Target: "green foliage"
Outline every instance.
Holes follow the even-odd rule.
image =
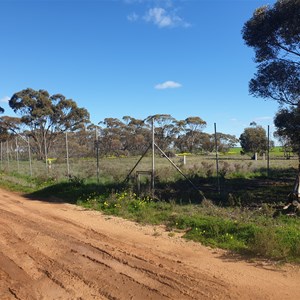
[[[240,143],[242,147],[243,151],[254,154],[255,152],[262,153],[266,151],[268,147],[268,140],[266,135],[266,131],[260,126],[254,126],[256,127],[251,127],[245,128],[243,133],[241,134],[240,139]]]
[[[299,24],[300,4],[299,0],[278,0],[273,7],[265,6],[256,9],[252,17],[245,23],[242,33],[246,44],[254,49],[256,61],[258,64],[258,70],[254,77],[249,84],[250,93],[257,97],[268,98],[274,99],[281,104],[295,105],[299,102],[300,88],[300,73],[299,60],[300,56],[299,47],[299,41],[300,29]]]
[[[282,106],[275,118],[275,124],[277,128],[276,136],[283,142],[284,148],[289,149],[291,145],[295,153],[300,154],[299,131],[300,79],[300,28],[299,24],[300,4],[300,0],[278,0],[272,7],[268,6],[264,6],[257,9],[254,13],[251,19],[246,22],[243,29],[243,37],[247,45],[251,47],[255,50],[255,57],[258,64],[256,76],[249,82],[249,89],[251,94],[257,97],[264,98],[269,98],[277,101]],[[291,106],[287,108],[281,108],[285,105]]]
[[[74,186],[79,187],[83,185],[84,183],[84,179],[79,177],[79,176],[70,175],[69,178],[69,182]]]
[[[41,159],[45,157],[45,147],[49,151],[58,133],[70,130],[77,130],[85,124],[89,122],[89,114],[85,108],[79,108],[74,100],[66,99],[62,94],[57,94],[50,96],[48,92],[44,90],[39,90],[37,91],[29,88],[14,94],[9,101],[9,105],[13,110],[13,111],[21,116],[20,122],[30,130],[29,134],[34,142],[33,150],[38,154]]]
[[[296,107],[287,108],[279,110],[274,120],[274,123],[277,128],[276,134],[281,137],[284,137],[289,141],[292,148],[294,152],[296,152],[299,156],[299,160],[300,158],[300,142],[299,138],[300,118],[300,103],[299,101],[299,105]]]
[[[195,215],[191,216],[177,216],[172,219],[169,225],[182,229],[189,229],[185,235],[186,238],[201,242],[207,245],[229,249],[242,251],[243,249],[247,249],[247,242],[252,239],[257,228],[254,224],[244,224],[235,220],[223,219],[211,216],[202,216]]]
[[[258,166],[265,166],[266,162],[258,161],[224,159],[220,165],[224,170],[224,177],[221,181],[221,195],[216,192],[216,182],[214,161],[208,159],[201,161],[202,156],[189,155],[188,164],[183,170],[196,185],[204,189],[205,197],[213,201],[202,200],[195,190],[191,188],[188,182],[161,158],[157,158],[158,177],[156,195],[160,200],[153,200],[149,197],[139,196],[134,192],[134,187],[120,183],[137,158],[127,158],[103,159],[101,166],[101,176],[98,184],[95,177],[86,178],[75,174],[69,178],[65,178],[65,165],[62,163],[64,178],[63,182],[56,169],[60,166],[60,162],[55,162],[47,175],[45,171],[45,164],[41,164],[41,175],[33,177],[16,172],[1,172],[0,185],[30,193],[30,197],[41,199],[45,201],[67,201],[71,203],[77,203],[89,209],[99,210],[106,214],[112,214],[143,223],[154,224],[164,224],[172,232],[181,231],[185,232],[185,237],[215,247],[220,247],[237,252],[287,261],[299,261],[299,243],[300,219],[282,216],[273,219],[275,206],[285,201],[294,180],[296,169],[284,167],[294,162],[289,160],[271,162],[274,167],[270,171],[270,177],[266,179],[266,169]],[[88,160],[77,160],[78,168],[81,172],[89,164]],[[151,158],[145,157],[146,163],[140,167],[144,169],[151,162]],[[13,161],[10,161],[9,169],[13,169]],[[210,169],[212,172],[211,176],[207,176]],[[27,162],[23,168],[29,168]]]
[[[151,201],[150,197],[139,197],[134,193],[130,191],[124,191],[108,194],[100,194],[92,193],[87,195],[85,194],[78,199],[78,204],[83,206],[89,208],[100,210],[107,214],[111,214],[128,218],[134,220],[138,222],[155,224],[159,224],[163,222],[166,218],[169,212],[170,205],[166,203],[156,202]]]
[[[264,257],[269,257],[275,259],[287,260],[291,260],[295,259],[296,261],[300,262],[300,236],[299,227],[294,226],[284,227],[272,227],[261,227],[255,234],[252,242],[249,246],[249,250],[256,255],[260,255]]]
[[[221,208],[213,205],[211,202],[207,201],[200,206],[191,205],[185,206],[179,206],[172,202],[157,202],[153,201],[149,198],[140,198],[135,193],[123,191],[124,192],[102,195],[96,194],[92,194],[85,196],[77,203],[89,208],[100,210],[107,214],[111,214],[120,216],[143,223],[158,224],[164,223],[171,232],[175,230],[180,230],[185,232],[184,237],[214,247],[218,247],[241,253],[247,253],[252,255],[287,261],[299,261],[300,245],[300,220],[283,217],[276,219],[270,218],[273,211],[271,207],[266,205],[258,212],[245,211]]]

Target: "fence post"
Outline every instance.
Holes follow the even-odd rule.
[[[0,146],[1,150],[0,148],[1,153],[0,157],[1,155],[1,171],[3,168],[3,149],[2,140]]]
[[[44,147],[45,161],[47,175],[49,173],[48,164],[47,150],[46,141],[46,134],[45,130],[43,135],[44,139]]]
[[[65,135],[66,147],[66,154],[67,170],[67,174],[68,178],[70,177],[70,173],[69,160],[69,154],[68,141],[68,137],[67,130]]]
[[[267,155],[267,177],[269,177],[270,161],[270,126],[268,124],[268,140]]]
[[[152,176],[151,180],[152,194],[152,198],[154,198],[155,182],[155,139],[154,141],[155,136],[154,121],[154,117],[152,117]]]
[[[28,145],[28,150],[29,162],[30,174],[31,178],[33,174],[32,173],[32,168],[31,153],[30,142],[30,138],[29,136],[27,141]]]
[[[8,139],[6,142],[6,147],[7,161],[8,172],[9,172],[9,168],[10,164],[9,159],[9,150]]]
[[[17,135],[15,139],[16,147],[16,153],[17,167],[17,171],[19,174],[20,169],[19,162],[19,151],[18,142]]]
[[[95,136],[96,152],[96,168],[97,180],[97,184],[99,184],[100,180],[100,174],[99,157],[99,138],[98,133],[97,126],[95,126]]]
[[[214,123],[215,140],[215,145],[216,159],[216,163],[217,179],[217,187],[218,193],[220,193],[220,189],[219,172],[219,164],[218,149],[217,138],[216,123]]]

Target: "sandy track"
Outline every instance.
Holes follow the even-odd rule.
[[[300,299],[300,273],[297,267],[276,268],[265,263],[255,264],[232,258],[223,251],[212,250],[191,242],[187,242],[179,237],[171,237],[160,227],[142,226],[117,218],[112,218],[68,204],[57,204],[30,200],[0,189],[0,299],[172,299]]]

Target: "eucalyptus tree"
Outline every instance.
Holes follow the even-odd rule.
[[[244,131],[240,136],[239,140],[242,148],[245,153],[248,153],[255,154],[256,152],[261,154],[267,150],[268,148],[268,140],[265,129],[261,126],[257,125],[256,126],[252,126],[244,129]]]
[[[244,25],[242,32],[246,45],[253,48],[255,52],[255,60],[257,64],[257,72],[249,84],[250,95],[251,94],[257,97],[273,99],[277,101],[281,104],[296,105],[300,102],[300,5],[300,0],[278,0],[273,6],[263,6],[256,9],[253,15]]]
[[[226,134],[219,132],[215,133],[217,134],[211,134],[203,133],[202,142],[202,148],[204,151],[211,152],[215,151],[216,145],[216,140],[217,142],[218,151],[224,153],[228,152],[231,148],[235,147],[239,140],[235,135]]]
[[[286,141],[286,146],[290,145],[294,152],[298,154],[299,160],[299,173],[300,171],[300,101],[297,107],[285,108],[280,110],[277,114],[274,120],[275,125],[277,129],[276,134]]]
[[[84,108],[79,108],[74,100],[68,99],[61,94],[55,94],[51,96],[46,90],[35,90],[28,88],[14,94],[9,101],[9,105],[16,114],[20,115],[21,123],[26,126],[28,130],[30,130],[29,134],[32,138],[34,142],[37,154],[40,159],[44,159],[46,154],[52,146],[58,134],[64,132],[77,130],[89,123],[89,112]]]
[[[239,140],[235,135],[221,133],[219,132],[216,133],[218,149],[221,152],[225,153],[229,151],[231,147],[232,148],[235,147]]]
[[[124,130],[125,124],[117,118],[113,118],[109,117],[110,118],[106,118],[98,123],[101,124],[100,135],[100,149],[102,154],[107,155],[119,155],[123,149],[122,141],[122,137],[124,133]]]
[[[155,129],[155,141],[158,146],[162,149],[166,151],[166,150],[170,150],[173,144],[175,136],[174,131],[174,127],[176,123],[176,121],[171,115],[167,114],[155,114],[157,115],[148,116],[145,120],[149,125],[152,124],[152,120],[153,118]]]
[[[129,116],[124,116],[123,119],[126,125],[124,148],[129,153],[135,155],[139,154],[143,154],[145,151],[149,146],[151,142],[151,133],[149,124],[146,123],[145,120],[137,119],[134,118]]]
[[[177,121],[177,125],[180,131],[175,142],[175,146],[182,152],[186,151],[195,153],[202,150],[202,141],[204,136],[202,131],[206,126],[206,122],[199,117],[195,116],[197,117],[189,117],[184,120]]]
[[[1,130],[0,137],[1,141],[5,141],[11,136],[15,134],[17,134],[21,135],[22,133],[21,122],[20,118],[13,117],[7,116],[4,116],[0,117],[0,132]]]

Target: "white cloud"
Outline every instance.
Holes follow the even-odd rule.
[[[147,22],[152,23],[156,25],[160,28],[169,27],[188,27],[191,25],[190,24],[186,22],[174,12],[169,12],[163,8],[161,7],[155,7],[148,10],[143,19]]]
[[[127,18],[130,22],[134,22],[140,19],[148,23],[154,24],[160,28],[167,28],[182,27],[186,28],[192,26],[177,14],[180,7],[176,4],[183,3],[188,0],[173,1],[175,0],[123,0],[124,3],[128,5],[140,6],[144,7],[145,5],[149,8],[144,12],[137,14],[133,12],[128,15],[127,14]]]
[[[172,81],[167,81],[156,85],[155,88],[156,89],[160,90],[174,88],[178,88],[182,87],[182,84]]]
[[[168,15],[167,14],[165,9],[161,8],[153,8],[148,11],[144,18],[146,22],[151,22],[158,26],[159,27],[170,27],[172,24],[172,20],[170,16]]]
[[[172,6],[174,1],[172,0],[124,0],[122,1],[126,4],[132,5],[130,4],[143,4],[145,3],[150,4],[154,4],[158,5],[159,4],[167,6]]]
[[[124,0],[125,3],[127,4],[142,3],[146,1],[142,0]]]
[[[269,116],[265,116],[263,117],[258,117],[254,119],[255,122],[264,121],[274,120],[272,119],[274,118]]]
[[[10,99],[10,97],[6,96],[0,99],[1,104],[2,103],[7,103]]]
[[[130,22],[134,22],[138,20],[139,19],[139,15],[134,12],[132,13],[131,14],[127,16],[127,18]]]

